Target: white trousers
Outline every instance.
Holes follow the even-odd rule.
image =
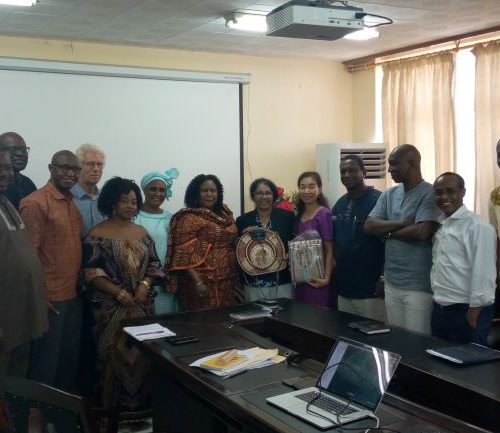
[[[397,288],[385,281],[385,302],[387,311],[388,323],[395,325],[414,331],[430,335],[431,333],[431,319],[433,300],[431,293],[415,290],[405,290]]]

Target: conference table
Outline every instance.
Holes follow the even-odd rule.
[[[458,433],[500,432],[500,361],[465,367],[458,367],[426,354],[425,349],[449,346],[445,341],[392,326],[389,334],[367,335],[349,327],[349,323],[361,318],[354,315],[285,299],[279,299],[280,311],[270,317],[241,321],[231,321],[229,313],[247,311],[252,305],[246,304],[225,308],[144,318],[126,323],[130,325],[160,323],[180,335],[192,335],[200,341],[184,345],[174,345],[163,339],[135,342],[151,361],[151,374],[153,398],[153,432],[215,432],[219,433],[254,432],[312,433],[321,431],[313,426],[266,403],[265,398],[294,390],[282,382],[287,379],[301,378],[303,387],[313,386],[337,337],[344,337],[400,354],[401,360],[389,387],[376,413],[381,426],[377,431],[374,419],[367,418],[339,428],[330,428],[328,432],[344,432]],[[276,349],[290,361],[244,373],[227,379],[223,379],[203,370],[188,365],[200,357],[234,348],[242,349],[256,346]]]

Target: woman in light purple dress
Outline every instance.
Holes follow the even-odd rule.
[[[308,283],[301,283],[296,285],[295,298],[297,301],[315,304],[328,307],[337,308],[337,297],[332,287],[331,280],[333,269],[333,228],[330,210],[327,201],[322,193],[322,183],[320,175],[316,172],[306,172],[301,174],[298,180],[299,196],[297,207],[297,234],[300,234],[307,230],[316,230],[319,234],[322,240],[323,248],[323,255],[325,270],[325,277],[322,279],[313,279]]]

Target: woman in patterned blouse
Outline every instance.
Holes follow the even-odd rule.
[[[231,212],[227,206],[223,204],[223,187],[217,176],[201,174],[195,177],[188,185],[185,196],[185,206],[171,218],[169,247],[167,262],[169,289],[178,293],[180,302],[184,310],[194,310],[214,308],[235,304],[235,290],[239,280],[238,268],[235,253],[235,241],[237,234],[237,229]]]
[[[98,202],[98,210],[109,219],[92,228],[84,241],[84,252],[83,273],[88,293],[92,302],[95,320],[94,334],[97,340],[98,366],[101,374],[100,389],[104,406],[114,406],[125,412],[138,412],[149,407],[150,401],[149,387],[145,383],[149,365],[146,359],[136,347],[127,345],[120,323],[123,319],[136,318],[154,314],[152,283],[156,280],[164,277],[164,272],[155,250],[154,242],[145,229],[132,221],[143,202],[139,187],[131,180],[116,177],[109,180],[102,189]]]

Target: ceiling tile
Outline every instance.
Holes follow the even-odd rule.
[[[350,5],[363,8],[365,12],[386,16],[394,20],[394,24],[378,28],[381,36],[378,40],[359,42],[340,40],[331,42],[269,37],[249,32],[231,30],[225,27],[224,17],[231,11],[245,9],[269,11],[285,2],[278,0],[184,0],[41,0],[37,6],[30,8],[20,8],[0,5],[0,34],[33,36],[132,44],[174,48],[289,57],[322,58],[345,60],[424,42],[500,25],[500,0],[373,0],[351,1]]]

